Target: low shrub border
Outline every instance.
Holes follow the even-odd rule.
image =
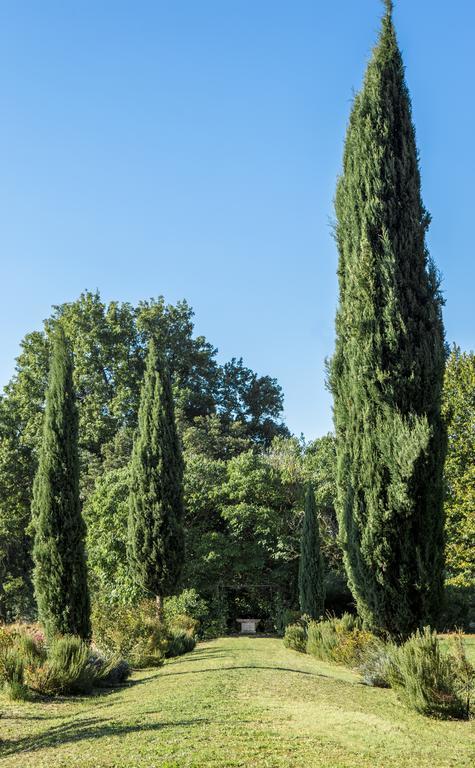
[[[367,685],[393,688],[408,707],[424,715],[446,719],[466,719],[470,717],[472,702],[475,692],[475,668],[468,660],[461,635],[456,635],[450,640],[448,649],[443,648],[435,632],[428,627],[416,632],[400,645],[390,641],[384,641],[362,628],[359,620],[348,613],[340,618],[330,617],[321,621],[306,621],[304,617],[298,623],[290,625],[285,630],[284,645],[297,651],[306,652],[320,660],[339,663],[357,670]]]

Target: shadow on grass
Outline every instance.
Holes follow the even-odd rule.
[[[186,654],[182,657],[172,658],[168,660],[166,666],[176,665],[182,663],[190,663],[196,661],[205,661],[209,659],[212,660],[217,659],[234,658],[232,655],[223,653],[208,653],[205,655],[198,651],[192,654]]]
[[[180,720],[158,723],[124,724],[97,718],[90,718],[56,726],[41,734],[36,734],[15,740],[5,740],[0,743],[0,757],[5,757],[16,754],[36,751],[47,748],[62,746],[66,744],[89,740],[100,739],[104,737],[128,735],[134,733],[142,733],[156,732],[170,728],[182,726],[191,726],[208,724],[211,720],[204,718],[199,718],[187,720]]]
[[[163,677],[183,675],[196,674],[215,672],[228,672],[236,670],[244,670],[249,669],[266,670],[284,672],[290,672],[296,674],[314,677],[333,679],[332,676],[322,673],[312,672],[290,668],[283,667],[272,665],[269,666],[253,664],[247,665],[240,665],[225,667],[208,668],[206,669],[171,672],[165,671],[162,675]]]

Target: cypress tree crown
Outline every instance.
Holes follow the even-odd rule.
[[[73,383],[73,370],[72,357],[63,331],[60,326],[56,331],[53,344],[38,470],[35,478],[32,504],[35,535],[33,551],[34,569],[34,585],[39,617],[49,637],[59,634],[73,634],[89,640],[91,634],[90,619],[90,607],[84,544],[85,528],[81,513],[79,493],[78,420]]]
[[[437,618],[442,598],[443,574],[443,512],[442,475],[445,447],[445,436],[440,411],[445,352],[438,277],[426,250],[425,235],[430,219],[421,201],[419,168],[410,101],[392,18],[392,3],[387,2],[380,37],[367,69],[362,91],[355,98],[346,135],[342,174],[338,182],[335,203],[337,222],[339,301],[336,322],[336,347],[330,373],[338,451],[338,515],[349,582],[360,613],[368,626],[401,635]]]
[[[302,613],[317,619],[323,615],[325,595],[323,567],[323,560],[321,551],[319,525],[314,491],[312,486],[309,482],[305,497],[305,509],[301,537],[301,543],[298,580],[299,586],[299,602]]]
[[[173,593],[179,584],[184,558],[183,505],[183,461],[180,443],[176,428],[171,381],[167,368],[152,339],[149,347],[146,369],[142,388],[137,432],[131,458],[128,540],[128,553],[131,572],[136,582],[146,591],[160,598]]]

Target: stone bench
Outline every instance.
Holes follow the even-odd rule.
[[[243,618],[239,618],[235,620],[241,625],[240,634],[256,634],[257,629],[257,625],[258,625],[261,619]]]

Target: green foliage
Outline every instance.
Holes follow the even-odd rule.
[[[334,661],[349,667],[356,668],[363,662],[372,648],[377,645],[377,641],[374,635],[366,630],[359,628],[354,628],[352,631],[342,633],[337,646],[335,648],[332,655]]]
[[[446,587],[444,608],[440,622],[440,626],[443,631],[451,631],[462,628],[469,630],[472,622],[475,622],[475,588],[473,584],[465,587],[449,583]]]
[[[110,688],[122,685],[130,676],[131,672],[131,667],[127,661],[116,655],[108,657],[101,652],[96,650],[95,652],[91,652],[90,659],[90,663],[94,669],[94,678],[95,686],[105,688]]]
[[[95,604],[92,613],[93,637],[94,643],[109,656],[124,658],[132,667],[160,666],[163,662],[168,644],[167,633],[165,626],[157,622],[155,607],[153,601],[144,601],[133,606],[119,605]]]
[[[183,630],[193,635],[202,633],[210,619],[210,607],[207,601],[200,597],[195,589],[192,588],[183,590],[180,594],[170,597],[165,600],[164,611],[164,619],[167,626],[173,631]]]
[[[26,700],[29,696],[28,689],[25,683],[25,660],[22,651],[22,647],[16,638],[6,636],[6,633],[2,633],[0,640],[0,681],[4,692],[9,699],[14,700]]]
[[[459,659],[444,651],[435,633],[426,626],[422,632],[417,631],[402,645],[394,649],[389,670],[389,681],[391,686],[398,691],[408,706],[421,714],[443,718],[468,718],[467,702],[461,688]]]
[[[171,383],[164,362],[160,360],[154,340],[150,344],[140,403],[138,432],[135,440],[131,462],[128,531],[128,556],[133,578],[143,590],[160,598],[175,593],[181,577],[184,557],[183,505],[183,462],[180,443],[176,429]]]
[[[472,701],[475,695],[475,667],[468,658],[462,633],[458,632],[449,638],[449,654],[454,670],[454,674],[455,688],[458,696],[464,702],[465,716],[470,717]]]
[[[91,579],[93,593],[103,602],[107,602],[113,605],[119,603],[133,603],[143,598],[144,592],[134,583],[128,567],[126,547],[127,539],[127,525],[129,510],[129,467],[112,468],[96,480],[94,491],[89,497],[84,509],[84,516],[87,526],[86,544],[88,556],[88,567]]]
[[[312,620],[307,626],[307,644],[306,649],[308,653],[318,659],[325,661],[332,661],[346,664],[352,666],[357,664],[365,648],[373,641],[373,637],[370,633],[362,632],[360,622],[357,617],[350,614],[345,614],[340,618],[331,617],[323,621],[316,622]]]
[[[280,421],[283,394],[274,379],[256,376],[239,361],[233,361],[224,368],[216,363],[216,349],[203,337],[194,335],[192,310],[185,301],[168,306],[162,297],[132,305],[115,301],[105,304],[97,293],[85,292],[75,301],[57,306],[40,331],[29,333],[22,341],[15,374],[0,400],[0,617],[8,621],[21,617],[32,618],[35,614],[31,574],[32,570],[30,512],[33,479],[37,468],[52,342],[59,323],[68,337],[74,354],[73,380],[79,415],[80,486],[82,499],[87,502],[97,480],[104,472],[125,467],[129,462],[133,433],[135,429],[148,340],[153,337],[170,368],[180,431],[189,436],[189,449],[227,458],[254,445],[269,445],[274,435],[287,433]],[[117,589],[111,588],[110,600],[135,600],[128,587],[119,581]],[[99,585],[94,573],[92,588],[98,588],[103,575],[104,555],[96,550],[94,565],[98,564]]]
[[[48,648],[48,655],[46,663],[41,667],[37,668],[30,676],[30,686],[35,690],[45,695],[70,694],[86,694],[92,691],[94,684],[94,667],[90,663],[90,652],[89,645],[83,640],[76,636],[57,636],[50,641]]]
[[[283,642],[285,647],[293,649],[302,653],[306,653],[307,639],[307,633],[306,626],[300,623],[295,624],[291,624],[286,627]]]
[[[444,385],[444,415],[447,423],[448,439],[448,451],[445,465],[446,493],[445,511],[446,517],[446,564],[448,584],[466,591],[468,600],[468,591],[472,595],[471,600],[475,603],[475,404],[475,353],[462,353],[459,348],[454,347],[447,362]]]
[[[196,644],[196,640],[193,634],[188,633],[187,631],[170,631],[166,653],[167,659],[185,654],[193,650]]]
[[[16,620],[19,616],[31,617],[35,610],[31,577],[32,562],[31,553],[31,537],[28,527],[30,520],[30,501],[28,492],[32,482],[32,467],[29,452],[20,442],[16,419],[16,406],[0,397],[0,617],[7,621]]]
[[[325,601],[323,563],[320,545],[319,527],[313,487],[309,484],[306,491],[304,519],[302,528],[299,567],[299,602],[301,611],[315,620],[322,615]]]
[[[63,331],[59,328],[56,334],[52,356],[38,469],[35,479],[33,503],[35,536],[33,554],[35,566],[34,574],[35,592],[40,619],[50,637],[58,634],[77,634],[83,638],[90,638],[90,608],[84,545],[85,527],[81,514],[79,494],[79,468],[77,448],[77,414],[72,376],[72,360]]]
[[[409,97],[389,5],[382,22],[380,38],[367,69],[362,91],[355,98],[347,132],[342,174],[336,190],[336,237],[339,253],[339,305],[336,321],[336,347],[330,373],[337,438],[338,514],[349,585],[357,603],[359,613],[369,627],[404,635],[437,617],[443,598],[443,498],[442,471],[445,449],[445,437],[440,410],[445,354],[440,294],[436,272],[429,259],[424,237],[430,220],[421,200],[419,166]]]
[[[342,551],[338,541],[338,524],[336,510],[337,484],[337,464],[336,441],[335,435],[330,433],[315,440],[307,445],[302,458],[304,479],[310,482],[314,490],[319,522],[321,545],[327,570],[337,574],[345,574],[343,563]]]

